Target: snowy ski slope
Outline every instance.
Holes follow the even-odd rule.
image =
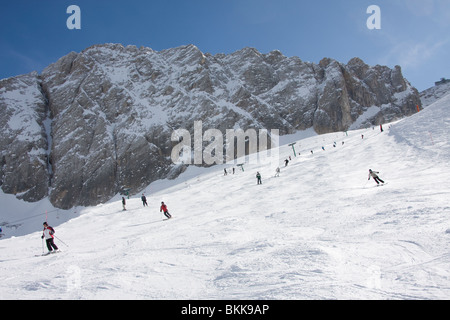
[[[45,210],[52,211],[48,203],[24,204],[2,193],[4,209],[26,212],[32,209],[38,216],[16,222],[17,230],[3,227],[5,232],[17,232],[15,237],[4,237],[0,242],[0,299],[105,299],[419,299],[450,299],[450,172],[449,168],[450,94],[414,116],[384,127],[382,134],[378,127],[311,137],[299,140],[295,136],[297,157],[293,156],[292,150],[287,144],[280,147],[280,177],[275,177],[270,165],[245,165],[244,170],[224,176],[223,169],[231,166],[218,166],[208,169],[190,168],[175,181],[160,181],[149,186],[145,191],[149,207],[143,207],[139,193],[127,201],[127,211],[122,211],[120,197],[93,208],[80,208],[66,212],[47,212],[49,223],[56,228],[56,243],[63,252],[54,255],[35,257],[42,252],[41,229]],[[367,181],[369,168],[378,171],[387,184],[378,188],[373,180]],[[165,202],[174,218],[165,222],[159,210],[160,201]],[[256,185],[256,170],[262,173],[262,185]],[[284,158],[293,157],[288,166],[284,168]]]

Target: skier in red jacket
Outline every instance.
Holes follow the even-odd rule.
[[[43,240],[45,237],[47,246],[49,252],[47,253],[51,253],[53,250],[54,248],[55,252],[59,249],[58,248],[54,243],[54,238],[53,234],[55,233],[55,230],[45,222],[43,223],[44,227],[43,234],[41,237]]]
[[[160,212],[164,212],[164,214],[169,220],[172,217],[168,211],[167,206],[163,203],[165,202],[161,202]]]

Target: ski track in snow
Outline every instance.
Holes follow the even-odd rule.
[[[123,211],[119,198],[93,208],[85,208],[68,221],[60,224],[49,214],[49,222],[56,228],[56,243],[63,252],[56,255],[34,257],[43,250],[40,236],[41,218],[32,220],[34,233],[0,240],[0,290],[2,299],[46,299],[50,296],[59,299],[383,299],[450,299],[449,194],[449,133],[448,98],[439,104],[432,105],[418,114],[393,124],[381,134],[379,128],[336,133],[303,139],[296,144],[297,158],[287,145],[280,147],[280,177],[275,177],[270,165],[245,165],[243,173],[237,166],[235,174],[223,175],[223,165],[207,169],[191,168],[177,179],[177,184],[156,191],[156,183],[145,189],[149,207],[143,207],[138,194],[127,201],[127,211]],[[372,179],[367,181],[369,167],[379,172],[388,185],[377,187]],[[161,201],[165,202],[174,218],[165,222],[158,208]],[[256,185],[256,170],[262,173],[262,185]],[[290,155],[293,160],[284,168],[284,159]]]

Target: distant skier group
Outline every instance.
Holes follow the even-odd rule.
[[[53,227],[49,226],[47,222],[44,222],[43,225],[44,227],[43,232],[41,237],[43,240],[45,239],[46,244],[48,251],[47,253],[42,252],[42,255],[47,255],[53,253],[59,252],[59,248],[58,247],[54,242],[54,237],[55,231]],[[172,218],[172,216],[169,212],[167,206],[164,202],[161,202],[160,212],[163,212],[165,216],[168,220]],[[144,194],[142,194],[141,200],[142,200],[144,207],[149,205],[148,204],[146,198]],[[124,197],[122,197],[122,200],[123,210],[126,210],[125,205],[126,205],[126,201]],[[43,246],[43,250],[44,252],[44,248]]]
[[[379,185],[381,181],[381,183],[385,184],[385,181],[381,179],[378,175],[379,173],[378,171],[374,171],[370,169],[369,170],[369,174],[368,179],[369,181],[372,176],[373,180]],[[259,171],[257,171],[256,175],[257,181],[257,185],[262,184],[262,179],[261,175]],[[276,170],[275,177],[279,177],[280,173],[280,169],[279,166]]]
[[[45,239],[48,252],[47,254],[59,252],[59,249],[54,242],[54,236],[55,230],[45,222],[43,224],[44,227],[42,237],[40,238]],[[368,181],[371,177],[379,186],[380,183],[385,184],[385,181],[378,176],[379,172],[369,169]],[[160,210],[164,215],[167,219],[171,219],[172,217],[168,210],[167,205],[163,202],[161,202]],[[259,170],[256,174],[257,182],[258,185],[262,184],[262,178]],[[144,192],[141,197],[142,202],[144,207],[148,206],[147,200]],[[125,197],[122,197],[122,202],[123,210],[126,211],[126,202]],[[280,173],[280,170],[279,166],[276,170],[275,177],[279,177]],[[289,161],[287,158],[284,162],[286,167],[291,159],[289,156]],[[224,169],[224,175],[227,175],[227,171],[228,170]],[[382,126],[380,125],[381,132],[383,132]],[[234,167],[232,172],[235,173]],[[361,136],[363,139],[364,137],[362,134]],[[321,148],[325,151],[324,147]],[[311,149],[311,155],[313,152]],[[0,233],[2,231],[0,227]],[[344,144],[344,142],[341,143]]]
[[[385,182],[378,176],[379,172],[369,169],[369,174],[368,181],[372,177],[375,182],[379,185],[381,184],[379,183],[385,184]],[[261,175],[259,171],[258,171],[256,175],[257,181],[257,185],[262,184]],[[284,162],[284,166],[287,167],[291,159],[289,155],[289,159],[285,159]],[[280,173],[280,169],[279,166],[276,170],[275,177],[279,177]],[[380,123],[380,132],[384,131],[382,126]],[[334,142],[332,147],[336,147],[337,143],[335,142]],[[364,139],[364,135],[362,133],[360,138]],[[314,154],[313,150],[310,150],[311,154]],[[326,151],[325,150],[324,146],[322,146],[322,150]],[[341,145],[344,145],[344,141],[342,141]]]
[[[163,212],[164,214],[167,218],[168,219],[172,218],[172,217],[168,210],[167,205],[163,202],[161,202],[160,212]],[[144,207],[148,206],[147,199],[144,193],[143,193],[141,197],[141,201],[142,201]],[[124,212],[126,209],[126,201],[124,197],[122,197],[122,203]]]

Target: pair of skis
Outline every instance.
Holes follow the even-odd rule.
[[[53,251],[45,253],[44,253],[37,255],[35,255],[35,257],[46,256],[58,253],[61,253],[61,250],[55,250],[57,251]]]
[[[378,187],[382,186],[387,185],[387,182],[383,183],[381,183],[376,185],[376,187]]]

